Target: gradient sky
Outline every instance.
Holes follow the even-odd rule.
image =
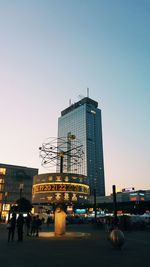
[[[57,125],[61,110],[69,106],[69,99],[73,102],[80,100],[80,95],[86,96],[86,87],[90,88],[90,97],[99,102],[99,107],[102,111],[104,154],[106,189],[107,194],[111,193],[113,183],[118,188],[136,187],[134,189],[150,189],[150,52],[150,0],[144,0],[51,0],[0,0],[0,163],[11,164],[39,168],[40,172],[46,172],[41,167],[38,148],[47,137],[57,136]]]

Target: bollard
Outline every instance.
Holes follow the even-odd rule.
[[[125,240],[124,235],[122,231],[118,229],[115,229],[111,231],[109,238],[111,242],[111,244],[112,244],[114,248],[121,249],[121,248],[123,245]]]

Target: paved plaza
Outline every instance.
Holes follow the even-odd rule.
[[[104,230],[96,229],[92,224],[86,224],[84,225],[67,225],[67,233],[77,232],[75,236],[68,235],[63,237],[24,237],[24,242],[17,242],[17,235],[13,242],[7,242],[7,237],[8,233],[5,225],[0,225],[0,265],[4,267],[43,267],[58,267],[62,266],[73,267],[82,267],[80,266],[91,267],[97,266],[104,267],[131,267],[150,267],[150,230],[125,232],[125,242],[123,247],[121,250],[117,250],[112,247],[107,238],[107,235]],[[88,233],[88,235],[83,236],[77,233]],[[53,231],[53,226],[51,225],[49,232]],[[46,226],[41,230],[46,231]]]

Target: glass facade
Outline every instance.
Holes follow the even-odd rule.
[[[67,137],[70,135],[75,135],[75,139],[73,142],[78,139],[82,145],[83,155],[82,163],[81,166],[76,166],[76,169],[70,169],[70,171],[67,165],[66,172],[71,172],[87,175],[86,156],[86,115],[85,108],[84,106],[80,106],[77,110],[73,110],[70,115],[70,113],[69,113],[62,117],[58,119],[58,137]],[[70,145],[71,147],[72,142],[72,140]]]
[[[82,167],[79,173],[87,176],[87,183],[90,185],[91,195],[93,195],[95,191],[97,196],[101,196],[105,195],[104,167],[103,158],[103,149],[102,134],[101,115],[101,111],[98,107],[98,103],[90,98],[86,97],[61,112],[61,116],[58,120],[58,137],[66,137],[70,134],[74,135],[82,143],[83,147],[84,155],[83,153]],[[78,168],[76,172],[79,172]]]

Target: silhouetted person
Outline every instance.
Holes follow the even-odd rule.
[[[17,221],[17,225],[18,237],[18,241],[23,241],[23,231],[24,219],[22,214],[19,214]]]
[[[8,236],[8,243],[10,240],[10,238],[12,242],[14,240],[14,236],[16,223],[16,214],[14,213],[13,212],[12,217],[9,221]]]
[[[32,215],[28,214],[25,220],[26,228],[26,232],[27,236],[31,235],[28,233],[30,233],[31,221],[31,216]]]
[[[46,224],[47,222],[47,228],[49,229],[50,224],[51,220],[50,216],[48,216],[47,220]]]
[[[31,236],[34,236],[35,235],[36,227],[36,218],[34,215],[31,221]]]
[[[35,222],[36,228],[36,237],[40,236],[39,235],[39,230],[42,223],[39,217],[39,215],[37,215],[36,220],[36,224]]]

